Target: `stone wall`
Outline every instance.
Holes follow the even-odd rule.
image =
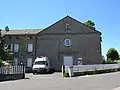
[[[25,74],[0,74],[0,81],[7,81],[11,80],[24,79],[25,78]]]

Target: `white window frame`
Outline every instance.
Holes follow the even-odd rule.
[[[19,50],[19,44],[14,44],[14,52],[18,52]]]
[[[67,46],[71,46],[72,45],[72,41],[69,39],[65,39],[64,41],[64,45]]]
[[[27,61],[27,67],[32,67],[32,58],[28,58]]]
[[[28,52],[33,52],[33,44],[28,44]]]

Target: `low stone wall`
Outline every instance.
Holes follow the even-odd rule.
[[[115,68],[117,69],[110,69],[102,70],[90,71],[78,72],[74,72],[74,77],[77,76],[90,75],[96,74],[100,74],[107,73],[116,72],[120,71],[120,68]],[[64,76],[65,77],[69,77],[69,73],[65,73]]]
[[[7,81],[11,80],[24,79],[25,78],[25,74],[0,74],[0,81]]]
[[[119,71],[119,69],[118,69],[108,69],[104,70],[100,70],[92,71],[80,72],[76,72],[75,71],[74,76],[76,76],[89,75],[98,74],[108,73],[115,72]]]

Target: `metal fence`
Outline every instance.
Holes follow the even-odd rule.
[[[22,66],[7,66],[5,67],[0,67],[0,74],[20,74],[24,73],[24,67]]]
[[[82,72],[89,71],[102,70],[111,69],[115,69],[120,68],[120,64],[100,64],[96,65],[77,65],[69,66],[65,66],[65,72],[68,73],[69,69],[72,69],[72,72]]]

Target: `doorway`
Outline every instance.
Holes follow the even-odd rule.
[[[68,65],[69,66],[73,65],[73,56],[64,56],[64,65]]]

